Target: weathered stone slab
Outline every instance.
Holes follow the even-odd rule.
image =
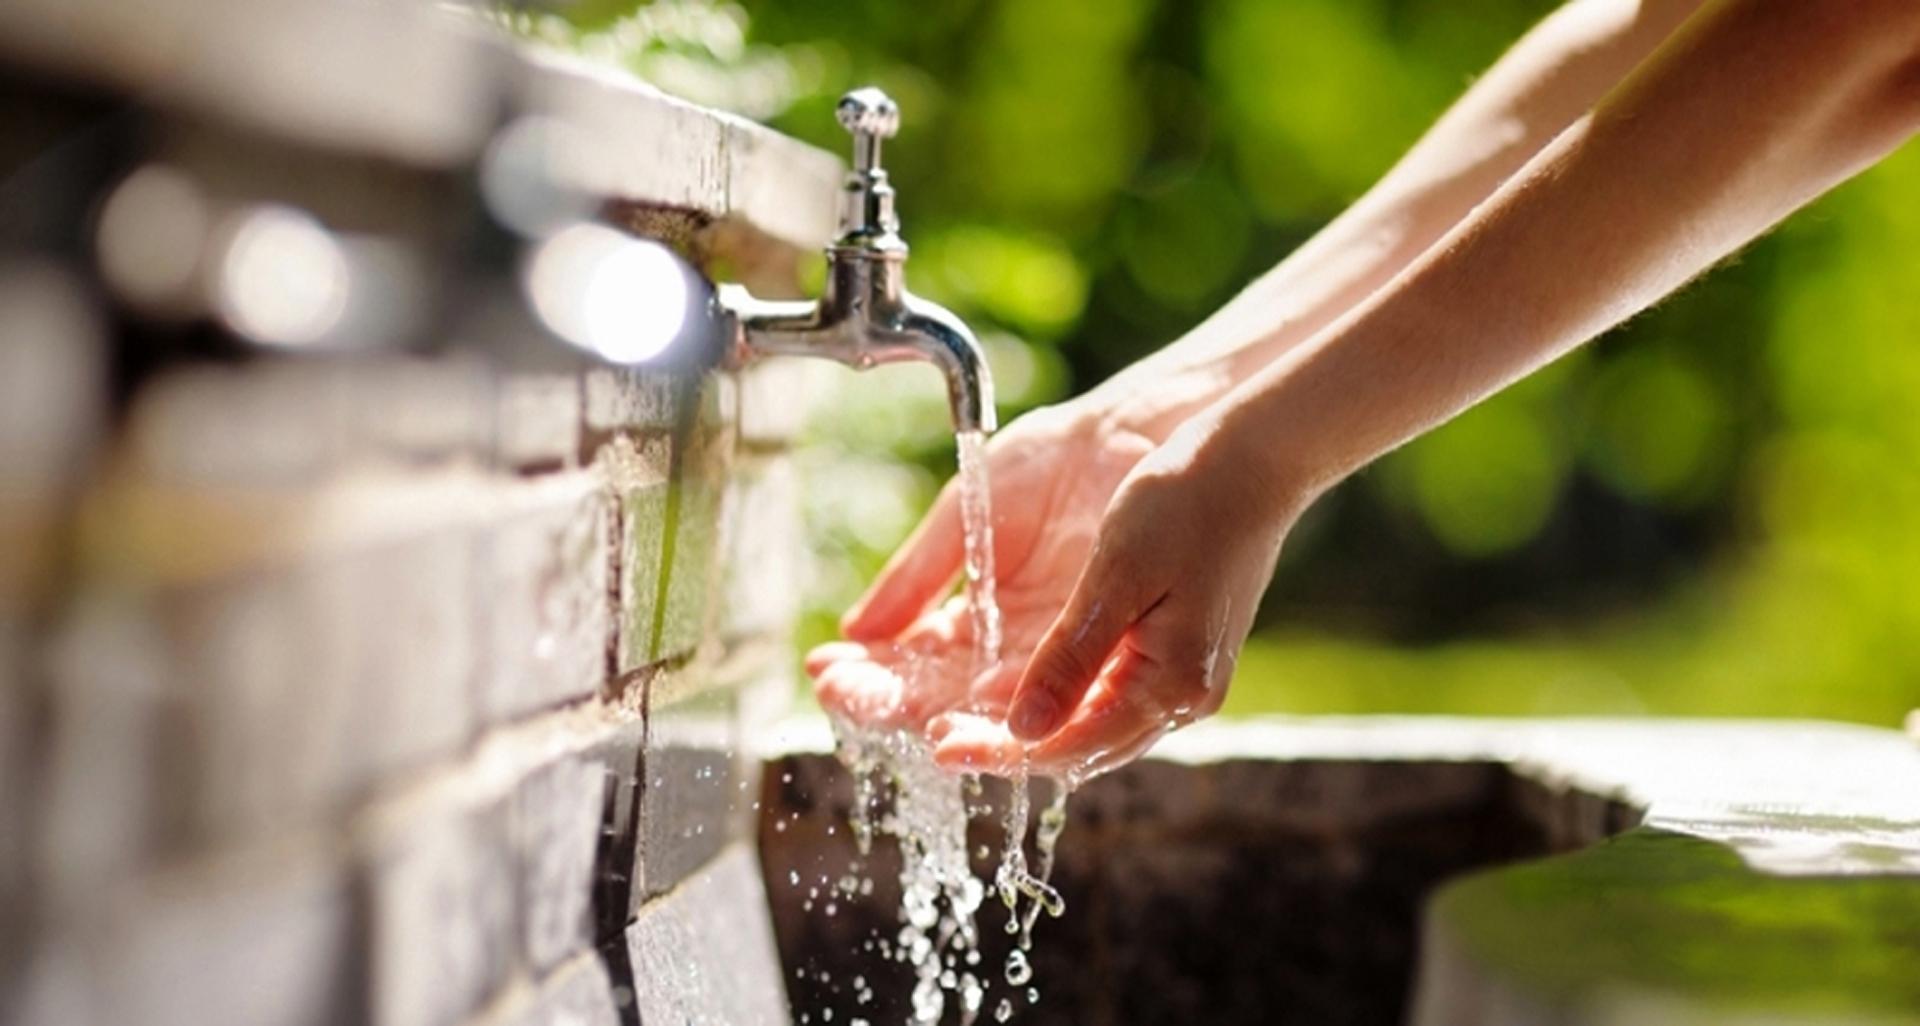
[[[590,948],[592,939],[590,906],[607,783],[599,766],[576,754],[558,759],[531,772],[512,795],[511,843],[517,868],[518,896],[525,958],[535,972],[544,972],[574,954]]]
[[[416,5],[289,3],[267,9],[239,0],[192,2],[165,0],[128,9],[108,0],[24,0],[8,5],[0,17],[0,48],[13,60],[118,86],[163,105],[204,112],[282,138],[370,153],[407,163],[443,166],[469,157],[482,145],[492,109],[484,79],[492,59],[477,28]],[[352,61],[324,58],[325,54],[353,54]]]
[[[362,780],[378,782],[456,751],[477,728],[476,689],[479,609],[485,598],[475,590],[475,545],[470,530],[452,527],[343,559],[339,571],[346,576],[344,593],[337,596],[354,604],[335,614],[355,618],[359,661],[351,678],[355,690],[354,709]]]
[[[523,993],[516,994],[475,1022],[477,1026],[619,1026],[620,1018],[614,1004],[611,984],[603,962],[592,953],[572,959]]]
[[[1886,1023],[1912,1021],[1920,1012],[1920,942],[1911,925],[1920,919],[1920,883],[1897,860],[1884,876],[1786,877],[1750,867],[1723,843],[1651,827],[1638,829],[1579,852],[1475,875],[1445,887],[1428,911],[1414,1023],[1420,1026],[1516,1026],[1520,1024],[1635,1024],[1639,1026],[1755,1022]]]
[[[509,504],[505,521],[484,535],[480,590],[487,656],[481,670],[481,714],[491,722],[597,693],[608,669],[609,601],[607,583],[609,563],[608,503],[598,477],[587,472],[548,478],[519,492]]]
[[[364,843],[371,908],[369,1020],[379,1026],[451,1026],[479,1010],[506,981],[520,942],[516,920],[516,867],[508,839],[508,808],[503,800],[485,795],[452,795],[435,791],[383,811]]]
[[[588,372],[584,380],[584,425],[589,439],[619,430],[662,431],[672,428],[682,414],[684,385],[674,376],[650,370],[621,367],[600,367]]]
[[[357,1016],[352,905],[343,868],[320,849],[275,847],[170,870],[125,888],[128,900],[117,910],[110,936],[99,948],[90,998],[98,1002],[99,1022],[145,1026],[196,1026],[207,1023],[245,1023],[263,1026],[323,1026]]]
[[[592,195],[639,201],[747,221],[774,238],[803,248],[824,245],[834,230],[841,165],[835,158],[742,120],[704,110],[665,95],[627,76],[563,57],[543,54],[531,57],[531,73],[525,76],[522,101],[530,112],[558,118],[588,130],[594,145],[574,148],[552,172],[561,185]]]
[[[637,855],[634,877],[636,906],[674,887],[698,867],[710,861],[731,842],[744,838],[734,814],[745,797],[738,768],[740,747],[736,704],[731,691],[708,691],[682,701],[657,703],[650,712],[649,737],[644,759]]]
[[[624,674],[662,660],[690,654],[707,637],[717,576],[718,492],[716,483],[691,470],[676,481],[647,486],[629,493],[623,498],[621,575],[619,594],[620,631],[618,671]]]
[[[791,358],[772,358],[755,361],[739,373],[740,398],[738,427],[743,444],[768,447],[783,447],[791,444],[804,428],[815,399],[826,391],[816,361]]]
[[[642,1023],[672,1023],[678,1026],[772,1026],[789,1022],[767,911],[766,898],[751,845],[737,844],[696,873],[669,894],[649,903],[626,933],[637,1009]]]
[[[790,633],[798,619],[803,588],[802,569],[804,526],[798,477],[790,458],[769,458],[738,466],[726,486],[720,509],[719,540],[723,578],[718,629],[722,638],[729,641],[754,635],[783,636]]]
[[[571,374],[507,374],[498,379],[495,450],[497,463],[511,469],[549,468],[576,461],[579,457],[580,435],[584,419],[582,378]]]

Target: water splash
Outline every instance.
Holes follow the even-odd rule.
[[[986,888],[972,873],[966,842],[968,808],[961,780],[936,766],[929,746],[916,735],[899,731],[875,732],[836,722],[840,757],[854,774],[857,795],[854,834],[857,838],[892,837],[900,845],[901,925],[892,948],[895,957],[913,967],[912,1023],[940,1023],[950,993],[959,996],[964,1020],[970,1022],[982,999],[983,983],[970,971],[955,970],[955,965],[977,965],[979,941],[975,915],[985,898]]]
[[[912,1023],[929,1025],[943,1021],[950,995],[958,999],[961,1026],[972,1026],[983,1008],[990,983],[974,973],[981,961],[976,915],[989,888],[972,873],[965,836],[971,815],[985,810],[977,778],[950,775],[935,764],[930,746],[917,734],[903,731],[873,731],[836,719],[839,757],[853,774],[855,799],[849,830],[863,860],[879,837],[893,838],[900,845],[901,925],[890,955],[913,967]],[[1030,815],[1029,776],[1023,767],[1012,779],[1004,823],[1006,841],[992,886],[1008,910],[1007,931],[1019,937],[1006,965],[1005,978],[1016,989],[1030,982],[1032,930],[1042,910],[1055,917],[1064,914],[1064,900],[1048,882],[1065,816],[1068,782],[1047,779],[1053,792],[1033,831],[1034,861],[1030,867],[1025,849]],[[1002,625],[996,594],[990,494],[983,432],[958,435],[962,520],[965,533],[965,571],[974,642],[971,676],[976,679],[1001,659]],[[1003,997],[992,1010],[995,1021],[1007,1022],[1014,1012],[1011,1000]],[[1029,1006],[1038,1000],[1037,989],[1024,992]]]

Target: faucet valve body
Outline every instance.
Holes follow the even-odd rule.
[[[965,324],[947,309],[913,295],[904,285],[904,264],[909,250],[899,231],[894,190],[881,163],[882,142],[897,132],[900,112],[894,101],[878,88],[862,88],[845,95],[836,108],[837,119],[853,136],[853,164],[842,195],[840,235],[826,251],[827,275],[820,300],[811,303],[758,300],[737,286],[723,286],[718,301],[735,322],[736,347],[742,360],[771,354],[825,357],[861,369],[897,362],[930,361],[946,375],[955,429],[959,432],[992,432],[996,424],[990,375],[980,345]]]

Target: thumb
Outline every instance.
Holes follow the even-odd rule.
[[[1065,724],[1126,634],[1149,604],[1138,601],[1139,590],[1115,571],[1113,561],[1102,558],[1099,546],[1083,571],[1067,603],[1037,647],[1015,691],[1008,713],[1008,729],[1018,738],[1029,741],[1043,739]]]

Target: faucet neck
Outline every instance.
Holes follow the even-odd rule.
[[[895,209],[895,192],[884,169],[876,167],[857,168],[848,175],[844,189],[840,236],[833,248],[904,254],[908,246],[899,234],[899,221]],[[879,141],[875,139],[870,142],[877,155]]]

